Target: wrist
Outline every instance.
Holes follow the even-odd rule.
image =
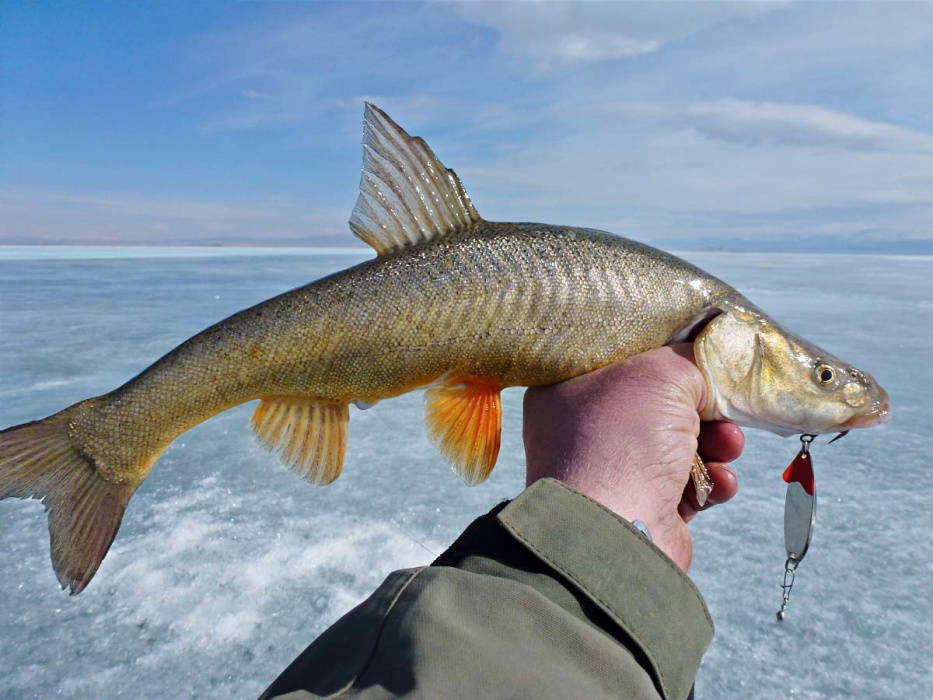
[[[690,565],[692,557],[692,539],[685,523],[679,516],[675,506],[669,506],[670,498],[652,493],[648,484],[642,483],[639,488],[621,486],[622,478],[606,485],[603,480],[592,478],[594,472],[587,470],[577,471],[571,470],[566,473],[533,475],[529,471],[528,486],[539,478],[549,477],[555,478],[576,491],[592,499],[629,523],[640,521],[650,532],[650,541],[686,573]]]
[[[593,500],[629,523],[641,522],[651,533],[650,540],[657,542],[655,534],[666,530],[661,499],[653,498],[643,485],[637,488],[632,486],[622,487],[617,483],[604,484],[602,480],[593,478],[593,472],[587,470],[579,471],[572,470],[568,473],[544,474],[533,477],[529,473],[528,487],[538,479],[548,477],[557,479],[569,487]]]

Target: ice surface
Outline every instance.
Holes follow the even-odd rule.
[[[184,435],[166,452],[132,501],[114,547],[87,591],[75,599],[59,591],[50,565],[45,515],[38,501],[3,500],[0,507],[0,698],[108,698],[255,697],[320,631],[373,590],[391,569],[428,563],[476,516],[523,488],[520,428],[520,390],[505,393],[505,431],[499,465],[486,485],[469,490],[441,463],[423,435],[420,394],[406,396],[362,412],[351,408],[350,441],[343,477],[325,490],[305,485],[254,443],[247,428],[250,406],[231,410]],[[692,574],[711,609],[718,631],[697,680],[699,698],[896,698],[933,696],[931,625],[933,621],[933,522],[927,494],[933,440],[928,399],[933,386],[933,257],[689,253],[685,257],[732,283],[791,329],[874,374],[891,394],[894,420],[886,427],[853,434],[829,447],[822,438],[813,448],[821,508],[813,545],[799,572],[785,622],[776,624],[783,560],[783,471],[796,452],[798,443],[750,430],[745,454],[736,465],[742,490],[732,503],[697,517],[692,526],[697,546]],[[0,248],[0,427],[32,420],[119,385],[194,332],[248,305],[364,259],[366,251],[271,251],[111,249]]]

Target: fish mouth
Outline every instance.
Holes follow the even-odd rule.
[[[874,402],[868,410],[853,417],[843,423],[840,428],[846,430],[860,428],[868,428],[888,422],[891,416],[891,412],[888,395],[884,392],[882,398]]]

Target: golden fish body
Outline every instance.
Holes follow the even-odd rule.
[[[705,327],[697,340],[697,360],[711,391],[704,419],[725,419],[782,432],[821,432],[843,424],[858,428],[887,418],[887,397],[872,378],[782,330],[728,285],[678,258],[642,244],[597,231],[541,224],[488,222],[480,218],[455,175],[443,167],[423,141],[409,136],[383,113],[367,105],[361,193],[349,225],[356,235],[376,248],[378,257],[244,310],[194,336],[120,388],[75,405],[47,419],[0,431],[0,497],[41,497],[49,512],[53,564],[62,584],[77,594],[87,585],[114,538],[127,502],[161,453],[178,435],[216,414],[244,402],[261,399],[251,422],[259,440],[279,453],[291,468],[314,483],[328,483],[339,476],[345,452],[350,403],[364,406],[425,386],[426,425],[443,453],[468,484],[483,481],[496,462],[501,429],[500,391],[505,387],[551,384],[690,336]],[[829,366],[838,386],[821,383]]]
[[[484,222],[469,232],[439,239],[358,265],[251,307],[194,336],[119,389],[86,405],[74,429],[74,439],[113,480],[141,480],[140,457],[161,449],[186,430],[220,412],[244,402],[269,396],[307,397],[334,404],[373,403],[425,386],[448,374],[490,379],[501,387],[551,384],[662,345],[710,310],[713,302],[732,292],[725,284],[678,258],[637,243],[599,232],[545,225]]]

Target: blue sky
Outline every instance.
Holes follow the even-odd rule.
[[[496,220],[527,220],[593,226],[671,248],[741,248],[933,250],[933,3],[664,2],[520,3],[258,2],[58,3],[0,3],[0,242],[207,243],[293,245],[355,244],[346,224],[359,184],[362,102],[373,100],[412,133],[424,136],[445,164],[456,169],[483,217]]]

